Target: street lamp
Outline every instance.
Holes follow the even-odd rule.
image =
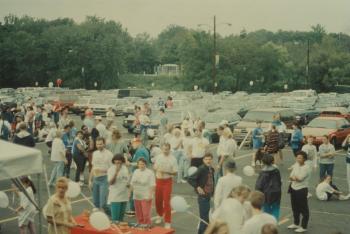
[[[94,86],[96,90],[98,84],[96,83],[98,82],[94,82]]]
[[[251,80],[249,83],[251,92],[252,92],[252,88],[254,84],[254,81]]]
[[[286,93],[288,89],[288,84],[284,84],[284,89]]]

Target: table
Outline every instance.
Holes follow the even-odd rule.
[[[71,234],[121,234],[115,229],[111,228],[103,231],[99,231],[93,228],[89,223],[88,219],[82,215],[75,217],[76,222],[85,226],[83,228],[79,227],[72,228],[71,230]],[[156,226],[149,230],[141,230],[134,228],[130,228],[130,230],[131,234],[171,234],[175,233],[175,230],[171,229],[166,229],[162,227],[161,227]]]

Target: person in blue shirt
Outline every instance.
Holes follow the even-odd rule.
[[[68,162],[69,163],[65,164],[64,173],[64,177],[65,175],[68,179],[70,175],[70,169],[72,161],[72,154],[71,152],[74,139],[74,138],[71,133],[71,129],[69,125],[65,125],[67,126],[64,126],[64,132],[62,136],[62,140],[65,146],[66,152],[66,158]]]
[[[294,123],[292,127],[293,127],[293,132],[291,136],[291,138],[290,145],[293,151],[294,155],[295,157],[297,153],[297,152],[301,150],[302,146],[303,139],[303,135],[300,126],[296,123]]]
[[[262,148],[264,145],[263,140],[264,136],[263,134],[263,130],[261,127],[261,121],[257,121],[256,123],[257,127],[253,129],[252,134],[253,149],[254,151],[252,159],[252,165],[254,168],[256,159],[256,154],[260,148]]]

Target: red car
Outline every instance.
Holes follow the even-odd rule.
[[[320,116],[335,117],[343,117],[350,121],[350,113],[349,113],[347,108],[341,107],[332,107],[321,111]]]
[[[308,125],[304,127],[302,131],[304,136],[312,135],[317,138],[313,144],[318,145],[322,144],[322,136],[327,135],[334,146],[339,146],[350,132],[350,124],[346,118],[342,117],[322,117],[322,116],[312,120]]]

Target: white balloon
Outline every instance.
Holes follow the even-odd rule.
[[[245,166],[243,169],[243,171],[244,175],[249,176],[253,176],[255,175],[255,171],[254,168],[248,165],[249,166]]]
[[[66,193],[69,198],[74,198],[78,196],[80,194],[81,190],[80,186],[77,182],[69,181],[68,184],[68,188]]]
[[[111,224],[109,219],[107,215],[104,213],[100,211],[96,211],[91,214],[89,220],[90,224],[96,229],[100,231],[105,230],[109,228]]]
[[[198,168],[193,166],[189,168],[188,171],[188,175],[191,176],[195,173],[197,172]]]
[[[172,197],[171,201],[171,205],[172,209],[176,211],[177,212],[183,212],[187,211],[187,210],[189,207],[189,205],[188,205],[186,200],[181,196],[175,196],[173,197]]]
[[[2,191],[0,191],[0,208],[7,208],[9,205],[9,199],[6,193]]]

